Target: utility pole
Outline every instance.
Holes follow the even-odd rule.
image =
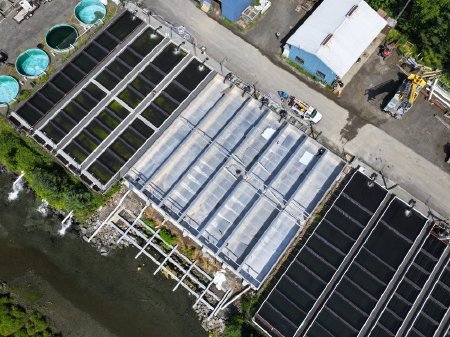
[[[399,18],[400,18],[404,11],[411,1],[412,0],[407,0],[406,4],[404,6],[399,13],[395,19],[397,22]]]

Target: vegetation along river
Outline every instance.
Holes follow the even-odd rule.
[[[138,264],[131,249],[116,250],[107,257],[101,255],[69,230],[64,237],[58,236],[61,221],[50,215],[45,216],[38,211],[41,201],[36,200],[32,192],[24,190],[18,196],[17,200],[9,201],[8,197],[15,177],[5,174],[0,174],[0,280],[7,283],[25,304],[32,306],[51,319],[63,336],[92,337],[114,336],[133,337],[207,337],[191,308],[194,301],[181,287],[173,294],[174,283],[159,274],[153,277],[154,265],[146,264],[142,271],[137,271]]]

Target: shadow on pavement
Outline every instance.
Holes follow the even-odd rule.
[[[443,147],[444,152],[446,156],[445,158],[445,162],[448,162],[450,158],[450,142],[447,142]]]
[[[406,77],[406,75],[398,71],[398,79],[396,80],[392,79],[365,90],[365,96],[367,96],[367,101],[370,102],[374,101],[379,95],[383,94],[387,94],[383,99],[380,104],[380,109],[383,109],[395,94],[400,85]]]

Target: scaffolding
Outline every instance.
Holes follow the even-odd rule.
[[[128,196],[128,192],[120,201],[117,207],[110,213],[106,219],[95,231],[88,240],[91,241],[94,237],[98,235],[105,226],[109,227],[115,230],[120,237],[115,241],[117,245],[124,241],[128,242],[138,250],[135,259],[139,258],[142,255],[157,265],[154,275],[161,272],[177,282],[171,291],[175,291],[181,286],[196,298],[194,303],[193,308],[201,304],[209,310],[208,320],[217,314],[232,294],[232,288],[224,291],[220,290],[214,285],[213,278],[198,266],[196,261],[192,261],[179,251],[178,244],[174,246],[164,241],[160,234],[160,229],[155,229],[147,225],[141,218],[148,205],[146,204],[140,211],[137,216],[125,206],[124,199]]]

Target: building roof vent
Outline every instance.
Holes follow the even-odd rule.
[[[349,11],[347,12],[346,16],[349,17],[357,10],[358,6],[359,5],[353,5]]]
[[[333,36],[333,34],[328,34],[322,42],[321,45],[326,45],[330,40]]]

